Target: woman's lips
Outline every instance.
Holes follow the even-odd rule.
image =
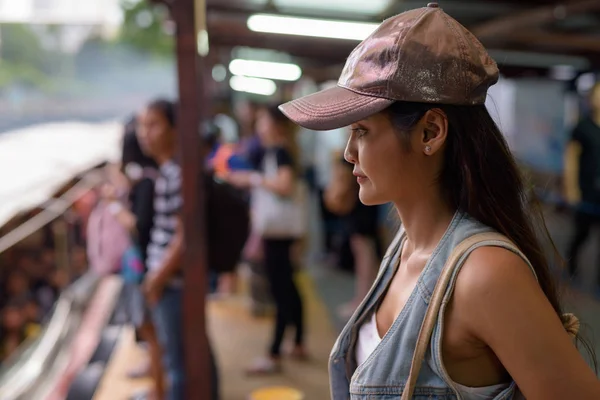
[[[368,179],[365,175],[354,170],[353,175],[357,177],[357,182],[360,184],[366,182]]]

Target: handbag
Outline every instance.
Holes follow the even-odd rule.
[[[308,227],[307,224],[308,214],[306,208],[307,189],[305,184],[297,178],[294,190],[291,196],[282,196],[275,193],[262,187],[257,187],[252,190],[252,225],[254,232],[265,238],[277,239],[300,238],[306,233]],[[264,173],[267,178],[272,178],[277,174],[278,168],[275,154],[269,152],[264,156],[263,163]]]
[[[408,379],[405,385],[402,395],[401,400],[408,400],[412,398],[419,372],[427,350],[430,345],[430,339],[438,317],[445,295],[449,282],[454,274],[459,262],[465,253],[474,246],[484,242],[494,245],[499,245],[515,253],[525,260],[528,260],[523,253],[517,248],[515,244],[502,234],[494,232],[487,232],[474,235],[464,240],[455,248],[446,262],[434,289],[432,296],[419,332],[415,349],[412,360]],[[568,333],[573,337],[576,335],[579,328],[579,323],[577,319],[573,314],[565,313],[560,317]],[[524,395],[518,389],[513,399],[524,399]]]

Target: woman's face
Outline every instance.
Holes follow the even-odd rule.
[[[267,111],[261,110],[257,114],[256,129],[257,133],[261,143],[267,147],[276,144],[278,137],[279,128],[277,124],[269,114]]]
[[[388,115],[384,113],[378,113],[351,126],[352,131],[346,148],[345,155],[346,160],[354,165],[354,173],[360,186],[359,198],[364,205],[376,205],[392,202],[396,203],[405,201],[410,198],[418,198],[420,190],[426,182],[431,181],[431,167],[427,165],[427,156],[424,152],[422,131],[422,121],[420,121],[410,134],[410,140],[407,144],[402,142],[398,132],[392,125]]]
[[[148,156],[155,157],[169,151],[174,140],[174,131],[165,115],[159,110],[152,108],[148,108],[140,114],[138,121],[138,127],[137,132],[138,140],[142,149]]]

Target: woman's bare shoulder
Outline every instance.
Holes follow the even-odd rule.
[[[457,290],[463,288],[476,295],[488,292],[492,288],[496,288],[500,292],[503,288],[512,290],[518,287],[525,289],[537,288],[541,291],[533,272],[523,258],[515,253],[505,248],[496,246],[483,246],[473,250],[466,260],[459,274],[457,282]]]
[[[480,247],[470,254],[458,276],[452,301],[455,317],[469,335],[486,345],[493,351],[528,399],[600,398],[600,386],[595,375],[586,364],[569,337],[557,313],[542,290],[530,268],[520,256],[506,249],[498,247]]]

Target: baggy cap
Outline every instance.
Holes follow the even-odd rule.
[[[396,101],[459,105],[473,105],[484,104],[488,88],[497,82],[499,73],[497,65],[474,35],[440,8],[437,3],[429,3],[427,7],[411,10],[385,20],[373,33],[353,50],[348,59],[336,86],[289,102],[280,106],[281,111],[297,124],[312,130],[330,130],[347,126],[383,110]]]

